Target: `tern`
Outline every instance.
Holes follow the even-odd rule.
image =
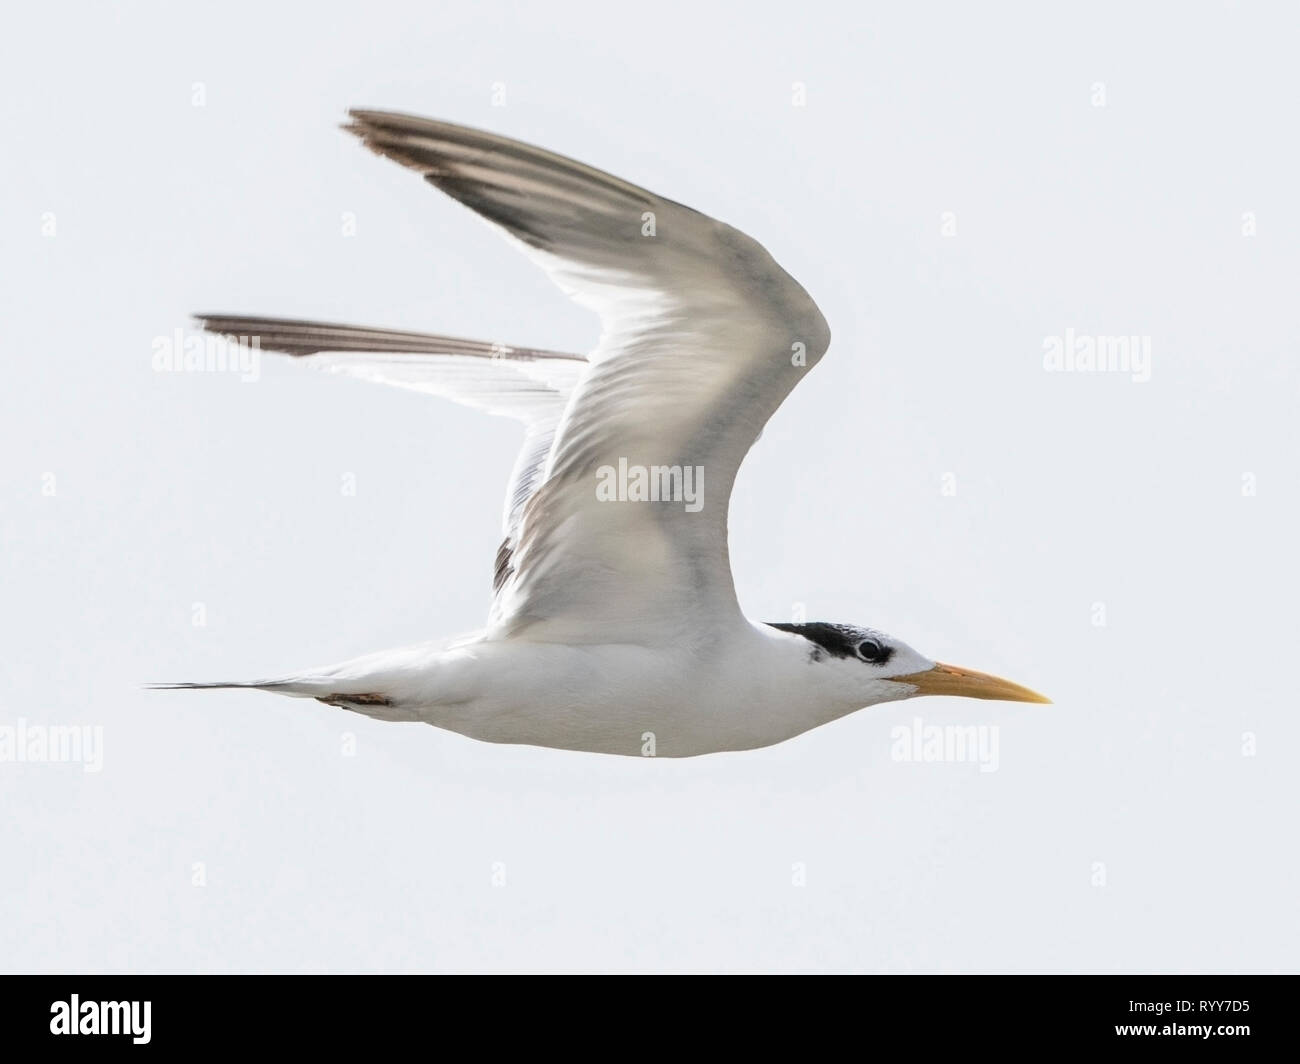
[[[345,128],[376,153],[400,163],[492,224],[545,270],[565,293],[600,316],[601,338],[588,356],[420,333],[282,319],[196,314],[204,329],[336,373],[440,396],[523,422],[524,441],[509,480],[487,624],[470,636],[390,650],[272,680],[160,685],[170,688],[248,688],[313,699],[384,721],[421,722],[484,741],[613,754],[681,757],[767,747],[876,704],[931,694],[1038,703],[1049,700],[1008,680],[930,660],[905,643],[871,627],[834,623],[754,623],[741,613],[728,556],[728,505],[738,467],[770,416],[829,348],[830,331],[814,300],[755,240],[724,223],[587,165],[515,140],[453,124],[395,113],[354,109]]]

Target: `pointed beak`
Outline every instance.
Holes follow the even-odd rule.
[[[889,678],[893,681],[917,687],[917,695],[946,695],[995,700],[1050,704],[1050,699],[1027,688],[995,676],[938,662],[933,668],[922,672]]]

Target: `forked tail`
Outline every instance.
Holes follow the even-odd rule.
[[[154,690],[225,689],[246,689],[265,690],[288,695],[305,696],[315,696],[316,690],[309,690],[307,682],[288,680],[229,682],[189,682],[144,684],[145,689]]]
[[[373,690],[349,690],[348,688],[373,687],[373,684],[359,684],[329,677],[237,682],[192,682],[148,684],[144,688],[151,690],[205,690],[236,689],[259,690],[294,697],[313,698],[323,703],[386,721],[417,721],[423,718],[409,708],[399,705],[386,693]]]

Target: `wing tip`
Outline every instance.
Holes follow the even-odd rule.
[[[531,346],[476,340],[438,334],[292,318],[276,318],[224,313],[195,313],[189,316],[202,331],[245,342],[255,342],[260,350],[297,358],[332,352],[368,353],[378,356],[402,354],[429,354],[530,362],[549,360],[585,363],[589,360],[584,355],[555,351]]]
[[[486,136],[480,131],[467,127],[405,112],[365,107],[352,107],[347,110],[347,121],[340,124],[340,128],[358,135],[366,132],[422,130],[447,133],[455,131]]]
[[[386,112],[352,109],[349,114],[351,120],[339,125],[340,129],[356,137],[364,147],[379,156],[387,158],[405,167],[426,175],[436,172],[427,159],[423,159],[408,147],[404,146],[404,140],[419,123],[429,121],[390,112]]]

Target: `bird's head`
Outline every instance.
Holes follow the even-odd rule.
[[[807,643],[806,651],[810,665],[828,670],[827,678],[844,691],[846,697],[865,705],[926,695],[946,695],[1017,702],[1050,703],[1049,699],[1023,686],[992,675],[930,660],[901,641],[876,630],[856,626],[821,622],[774,624],[770,627],[802,637]]]

